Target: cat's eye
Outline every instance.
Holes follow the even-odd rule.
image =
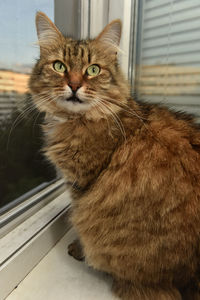
[[[97,76],[100,72],[100,67],[97,65],[92,65],[88,67],[86,73],[87,71],[87,75],[92,76]]]
[[[53,68],[58,72],[63,73],[66,71],[66,66],[60,61],[55,61],[53,64]]]

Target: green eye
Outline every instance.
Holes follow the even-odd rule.
[[[58,61],[56,61],[53,63],[53,67],[57,72],[64,73],[66,71],[66,67],[65,66],[62,62]]]
[[[92,65],[88,67],[87,70],[87,74],[90,76],[97,76],[100,72],[100,67],[97,65]]]

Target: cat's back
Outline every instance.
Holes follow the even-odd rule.
[[[139,128],[132,131],[132,135],[117,150],[113,155],[112,160],[108,169],[110,169],[109,176],[112,185],[131,194],[134,199],[131,205],[140,210],[142,215],[146,206],[147,212],[152,203],[162,203],[161,208],[161,213],[165,214],[166,210],[175,207],[184,202],[196,206],[200,210],[200,128],[189,115],[171,111],[164,107],[156,105],[147,105],[142,107],[145,112],[143,120],[143,125]],[[138,205],[138,199],[148,199],[148,201]]]
[[[194,150],[198,151],[198,145],[200,148],[200,125],[195,122],[194,116],[188,114],[180,111],[176,112],[165,107],[158,105],[144,105],[143,108],[148,111],[147,122],[149,126],[148,128],[151,132],[153,136],[157,139],[158,142],[162,143],[167,147],[169,151],[174,152],[181,149],[189,143]]]
[[[157,105],[142,104],[140,108],[143,113],[143,118],[141,118],[142,125],[140,128],[132,129],[133,134],[131,135],[126,148],[126,143],[122,146],[122,150],[119,151],[130,152],[129,159],[136,161],[139,165],[140,159],[144,165],[145,161],[151,162],[154,166],[162,162],[164,167],[177,161],[188,162],[185,170],[193,169],[194,162],[200,166],[200,125],[195,122],[193,116],[180,112],[171,111],[165,107]]]

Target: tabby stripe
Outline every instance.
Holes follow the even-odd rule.
[[[78,54],[79,46],[78,41],[76,45],[74,45],[74,56],[77,56]]]
[[[91,61],[91,56],[89,48],[88,50],[88,62],[90,65]]]
[[[63,51],[63,55],[65,61],[66,53],[66,45]]]
[[[80,50],[81,48],[81,56],[83,59],[84,55],[84,50],[81,46]]]

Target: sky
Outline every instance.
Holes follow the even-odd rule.
[[[28,70],[38,57],[39,53],[38,46],[34,45],[37,40],[36,30],[35,25],[35,15],[38,10],[42,11],[48,15],[53,21],[54,17],[54,0],[0,0],[0,69],[7,69],[16,70],[24,72]]]

